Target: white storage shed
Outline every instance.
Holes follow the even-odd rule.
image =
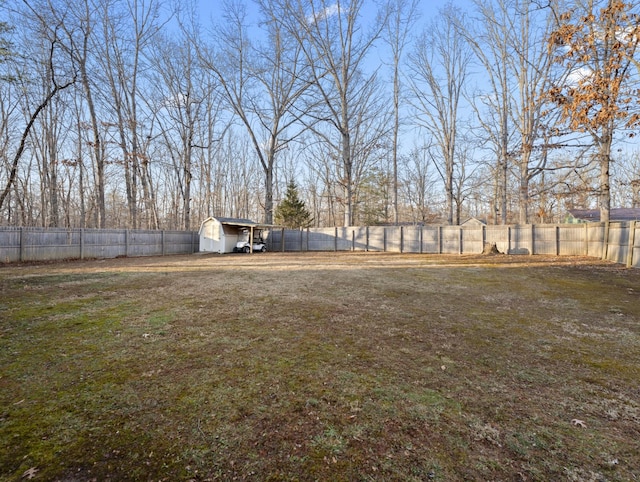
[[[260,231],[270,226],[259,224],[247,219],[229,218],[219,218],[209,217],[202,222],[199,230],[200,242],[200,252],[229,253],[234,252],[238,242],[248,235],[250,240],[254,240]]]

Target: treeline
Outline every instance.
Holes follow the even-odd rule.
[[[268,0],[214,2],[212,16],[204,16],[197,3],[184,0],[0,0],[0,225],[193,229],[207,216],[242,217],[271,223],[288,189],[296,189],[315,226],[447,222],[455,225],[471,215],[492,223],[560,221],[569,208],[599,208],[604,221],[611,206],[640,206],[640,155],[633,141],[640,120],[639,4],[614,0],[598,1],[476,0],[464,5],[454,2],[435,12],[417,0],[364,1]]]

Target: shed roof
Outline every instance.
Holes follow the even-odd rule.
[[[206,221],[215,219],[219,222],[224,225],[230,226],[245,227],[250,227],[262,229],[266,229],[276,227],[275,225],[265,224],[261,223],[257,223],[251,220],[242,218],[215,217],[209,217],[202,222],[203,225]]]
[[[640,208],[615,208],[610,210],[610,221],[629,221],[640,220]],[[597,209],[572,209],[568,212],[575,218],[583,221],[594,222],[600,222],[600,211]]]

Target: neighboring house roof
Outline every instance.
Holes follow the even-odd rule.
[[[640,208],[616,208],[610,210],[610,221],[629,221],[640,220]],[[569,212],[573,218],[585,222],[600,222],[600,211],[596,209],[571,209]]]

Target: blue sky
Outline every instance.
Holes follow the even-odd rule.
[[[460,0],[453,2],[450,0],[422,0],[419,10],[422,18],[420,24],[422,24],[428,19],[436,15],[440,9],[448,3],[452,3],[456,6],[462,8],[470,8],[473,3],[469,0]],[[205,24],[213,15],[214,19],[219,13],[222,2],[219,0],[197,0],[198,6],[201,13],[201,21]],[[251,1],[247,0],[247,4],[251,6]]]

